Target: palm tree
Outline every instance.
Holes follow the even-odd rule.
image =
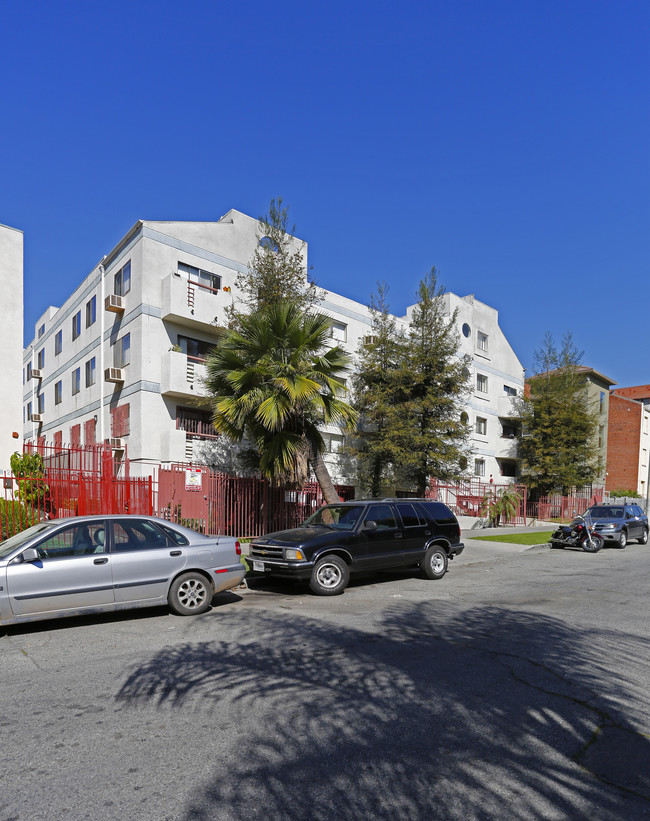
[[[348,429],[356,422],[356,412],[340,397],[345,390],[343,380],[350,358],[339,346],[327,349],[331,322],[326,316],[305,313],[293,303],[284,302],[243,317],[238,328],[225,331],[221,341],[208,358],[206,386],[212,397],[215,428],[232,441],[252,440],[258,450],[260,473],[273,482],[302,486],[307,481],[310,464],[327,503],[339,501],[322,456],[325,443],[318,427],[332,422]]]

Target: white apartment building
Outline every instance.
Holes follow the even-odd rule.
[[[47,441],[55,444],[109,442],[119,455],[126,446],[133,474],[147,475],[159,463],[190,462],[231,468],[236,457],[229,445],[213,434],[209,409],[196,402],[204,396],[205,356],[216,340],[215,328],[226,323],[225,308],[239,297],[234,283],[238,273],[246,269],[260,239],[258,221],[232,209],[217,222],[139,221],[99,263],[60,308],[49,308],[36,324],[34,341],[24,350],[24,438],[29,441]],[[498,312],[472,298],[446,295],[450,312],[458,307],[463,352],[472,356],[474,393],[466,408],[475,433],[467,474],[494,478],[514,475],[516,467],[515,413],[512,396],[523,391],[523,370],[498,325]],[[332,338],[354,354],[362,337],[370,332],[371,319],[368,307],[327,290],[321,309],[334,319]],[[335,453],[344,439],[340,430],[329,427],[325,432],[333,478],[340,483],[350,483]],[[293,239],[302,252],[307,276],[307,244]]]
[[[3,399],[0,403],[0,471],[8,471],[10,467],[10,456],[16,450],[20,451],[22,446],[21,405],[21,374],[23,335],[23,232],[0,224],[0,290],[3,296],[3,366],[0,372],[0,395]]]

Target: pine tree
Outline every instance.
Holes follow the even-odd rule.
[[[380,496],[383,489],[395,481],[395,469],[403,463],[404,455],[397,444],[396,431],[404,424],[399,410],[404,399],[400,380],[396,377],[402,369],[406,341],[403,334],[397,330],[395,317],[389,313],[388,286],[384,283],[378,283],[376,294],[372,294],[369,306],[372,320],[370,332],[361,342],[357,355],[357,368],[352,380],[353,406],[358,413],[360,420],[356,434],[349,438],[345,451],[356,460],[357,482],[363,491],[375,497]]]
[[[552,492],[569,493],[572,488],[591,483],[599,472],[595,443],[595,437],[598,423],[595,408],[590,407],[586,380],[579,370],[583,353],[578,351],[570,333],[565,334],[559,351],[552,336],[547,332],[541,348],[536,351],[534,361],[536,375],[529,379],[530,395],[523,400],[521,412],[523,433],[520,449],[522,460],[521,480],[540,495]]]
[[[407,398],[400,410],[405,424],[399,442],[401,449],[406,456],[405,471],[420,496],[424,494],[429,478],[450,479],[460,477],[461,461],[467,456],[467,444],[470,432],[468,426],[461,418],[464,399],[468,391],[469,374],[467,358],[459,355],[460,340],[457,329],[457,310],[448,316],[445,312],[444,288],[438,283],[437,271],[434,266],[419,284],[418,301],[412,312],[402,374],[402,387]]]
[[[311,312],[323,298],[323,294],[309,278],[303,252],[304,244],[294,237],[295,226],[288,227],[288,207],[283,206],[282,198],[271,200],[268,214],[259,218],[257,247],[246,271],[238,273],[234,285],[241,295],[238,303],[227,309],[231,326],[237,327],[242,316],[289,301],[305,312]]]

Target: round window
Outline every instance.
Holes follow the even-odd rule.
[[[466,470],[468,465],[468,461],[466,457],[464,456],[460,456],[459,459],[459,466],[462,471]]]
[[[463,411],[460,416],[460,419],[462,423],[466,425],[469,421],[469,417],[467,413],[468,412]]]
[[[467,338],[469,338],[471,334],[471,328],[469,324],[465,322],[462,326],[462,331],[463,335]]]

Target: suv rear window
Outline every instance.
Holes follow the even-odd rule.
[[[407,503],[398,503],[396,506],[400,515],[404,526],[407,527],[418,526],[423,523],[420,519],[420,517],[413,504]]]
[[[433,519],[440,524],[450,524],[456,522],[456,518],[452,511],[445,505],[439,502],[422,502],[418,504],[425,510],[428,517]]]

